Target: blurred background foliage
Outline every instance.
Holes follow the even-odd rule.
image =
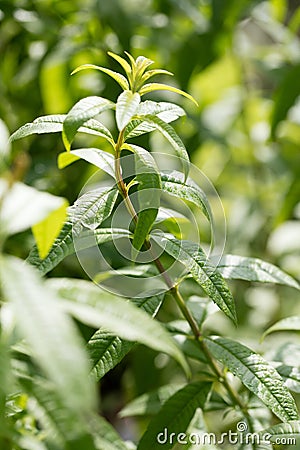
[[[7,135],[23,124],[41,115],[66,112],[81,97],[95,94],[115,100],[120,91],[117,84],[103,73],[86,71],[70,78],[71,71],[80,64],[93,63],[119,70],[117,64],[106,55],[108,50],[121,54],[126,50],[136,57],[141,54],[154,60],[156,66],[172,71],[175,75],[171,82],[192,94],[200,104],[198,109],[184,99],[162,92],[156,94],[158,98],[182,103],[189,115],[175,126],[187,146],[192,162],[212,181],[222,200],[227,222],[226,252],[259,257],[276,264],[300,280],[300,9],[299,0],[66,0],[0,0],[0,155],[7,153]],[[56,156],[64,149],[59,135],[33,136],[14,144],[12,164],[19,165],[20,178],[41,190],[65,197],[72,203],[94,170],[82,160],[60,172],[56,167]],[[263,287],[236,281],[232,286],[238,307],[240,326],[235,331],[221,314],[215,314],[207,325],[213,330],[248,340],[252,347],[260,348],[258,343],[260,332],[276,320],[300,312],[299,299],[291,289],[271,286]],[[176,378],[173,364],[165,357],[157,356],[150,350],[140,348],[103,380],[103,407],[109,415],[120,407],[120,385],[126,386],[122,393],[127,399]],[[6,243],[9,252],[26,257],[34,239],[29,232],[16,235]],[[67,258],[54,272],[56,276],[85,276],[75,258]],[[149,139],[143,138],[143,143],[153,150],[166,151],[167,145],[155,134]],[[91,138],[79,137],[74,146],[98,145]],[[264,346],[267,351],[283,340],[282,336],[268,339]],[[167,302],[164,314],[176,317]],[[114,129],[112,118],[108,112],[105,121]],[[299,337],[293,336],[293,345],[300,349]]]

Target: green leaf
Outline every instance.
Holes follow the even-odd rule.
[[[292,67],[289,67],[275,95],[275,101],[272,120],[271,127],[271,132],[273,137],[275,137],[277,128],[279,124],[282,120],[286,119],[289,109],[293,106],[297,98],[300,94],[300,90],[298,81],[300,77],[300,63]]]
[[[95,393],[92,385],[88,378],[89,366],[82,342],[72,321],[62,310],[57,298],[50,289],[45,289],[45,286],[31,267],[22,261],[12,257],[6,257],[1,263],[2,290],[6,299],[12,303],[19,331],[29,345],[36,363],[41,367],[48,378],[55,384],[57,392],[65,405],[71,410],[79,410],[83,415],[92,411],[95,405]]]
[[[297,442],[299,442],[300,432],[300,420],[294,420],[283,423],[277,424],[258,433],[263,437],[267,438],[268,442],[275,443],[277,438],[280,440],[276,441],[286,446],[289,443],[284,439],[293,438],[296,440],[294,441],[290,441],[291,445],[297,445]]]
[[[158,413],[164,403],[174,394],[184,386],[172,383],[161,387],[158,389],[142,395],[136,398],[128,404],[120,411],[118,415],[122,418],[136,416],[155,415]]]
[[[90,147],[92,148],[86,148],[78,149],[67,152],[60,153],[58,157],[58,167],[61,169],[78,160],[79,159],[83,159],[88,162],[96,166],[101,169],[114,178],[114,156],[100,149]]]
[[[51,282],[52,289],[56,288],[57,295],[61,297],[61,306],[70,314],[80,321],[94,327],[103,327],[108,330],[124,339],[141,343],[154,349],[168,354],[178,361],[188,374],[189,369],[183,355],[171,337],[160,323],[149,317],[147,313],[134,306],[127,301],[100,289],[91,283],[81,280],[57,279]]]
[[[118,192],[114,187],[110,189],[88,193],[82,196],[73,206],[68,209],[68,220],[63,227],[58,237],[55,241],[46,258],[42,261],[39,259],[36,248],[32,250],[27,260],[31,264],[37,267],[41,274],[45,274],[51,270],[68,255],[74,253],[74,247],[73,238],[78,239],[77,244],[79,247],[81,238],[87,247],[95,244],[95,239],[89,239],[90,235],[81,234],[84,226],[90,229],[94,229],[109,216],[113,208]],[[119,232],[105,229],[95,231],[95,238],[99,243],[112,240]],[[123,238],[125,233],[129,233],[126,231],[120,233]]]
[[[59,209],[57,209],[52,212],[44,219],[38,223],[32,226],[32,230],[37,246],[40,258],[43,259],[47,256],[55,240],[58,236],[66,219],[68,202],[66,200]]]
[[[114,53],[110,51],[106,53],[118,62],[125,71],[128,77],[132,72],[131,67],[125,59]]]
[[[250,281],[283,284],[300,290],[300,286],[298,282],[277,267],[267,262],[261,260],[257,258],[253,258],[234,255],[224,255],[218,264],[218,271],[227,279],[240,279]]]
[[[117,365],[132,348],[136,344],[133,342],[127,341],[102,329],[100,329],[94,333],[87,345],[90,354],[92,367],[92,373],[97,381],[103,377],[107,372]],[[152,297],[139,299],[134,301],[134,304],[152,316],[156,315],[162,303],[163,297],[164,296],[158,295]]]
[[[42,221],[52,212],[57,210],[65,205],[66,201],[64,198],[55,196],[46,192],[41,192],[32,187],[26,185],[20,182],[15,182],[8,190],[8,185],[6,179],[0,179],[0,199],[3,193],[6,193],[3,199],[0,212],[1,231],[11,235],[25,230]]]
[[[177,171],[173,171],[169,173],[161,173],[162,188],[164,192],[165,191],[174,196],[190,202],[199,207],[208,220],[212,223],[212,214],[208,200],[204,192],[192,179],[188,178],[184,181],[181,173]]]
[[[47,133],[58,132],[62,131],[62,125],[67,115],[45,115],[47,116],[42,116],[36,119],[31,123],[27,123],[14,132],[10,137],[10,141],[12,142],[18,139],[34,134],[40,134]]]
[[[174,447],[174,443],[170,438],[170,433],[175,433],[175,436],[181,433],[185,433],[198,407],[203,409],[209,392],[211,387],[211,383],[199,382],[195,382],[187,385],[178,391],[170,398],[166,401],[156,416],[150,422],[146,431],[142,437],[138,445],[137,450],[157,450],[161,448],[170,449]],[[168,439],[165,439],[166,432],[168,435]]]
[[[163,135],[170,143],[173,147],[177,155],[180,159],[183,166],[183,170],[185,175],[185,181],[188,175],[190,164],[189,157],[185,147],[183,143],[173,128],[173,127],[166,123],[158,117],[154,115],[147,115],[143,116],[136,116],[135,119],[146,121],[160,131]]]
[[[48,115],[46,116],[42,116],[36,119],[32,123],[28,123],[21,127],[15,132],[10,136],[10,141],[14,141],[21,138],[34,134],[38,134],[58,132],[63,132],[63,123],[67,116],[68,115]],[[108,129],[98,121],[94,119],[90,119],[84,123],[84,126],[81,126],[77,131],[102,137],[104,138],[113,145],[114,141],[112,136]]]
[[[156,218],[160,204],[161,188],[161,182],[160,177],[156,163],[154,159],[148,151],[136,145],[131,144],[126,146],[126,148],[130,148],[135,154],[135,167],[136,179],[138,183],[138,193],[139,209],[136,226],[134,232],[133,245],[136,250],[139,251],[146,239]]]
[[[276,368],[277,371],[284,380],[284,383],[287,388],[292,391],[298,393],[300,393],[300,369],[297,367],[290,366],[286,365],[283,364]]]
[[[151,83],[144,85],[139,91],[139,92],[141,96],[148,93],[158,90],[165,90],[179,94],[187,98],[193,102],[197,107],[199,105],[198,104],[194,98],[189,94],[179,89],[169,85],[158,83]]]
[[[117,124],[119,131],[123,130],[128,123],[130,122],[131,118],[135,115],[139,105],[140,101],[140,95],[137,93],[133,93],[132,91],[126,90],[120,94],[117,100],[116,107],[116,118]]]
[[[174,75],[173,73],[163,69],[152,69],[154,70],[149,70],[144,73],[141,79],[142,84],[143,83],[152,77],[158,75],[168,75],[172,76]]]
[[[119,435],[113,426],[106,420],[102,417],[98,415],[93,424],[92,425],[94,438],[97,450],[128,450],[128,448],[124,442],[121,439]],[[80,450],[84,449],[89,450],[87,447],[82,446]]]
[[[300,316],[290,316],[292,317],[285,318],[277,322],[265,331],[263,335],[263,339],[268,335],[274,332],[285,331],[300,331]]]
[[[283,383],[282,379],[274,368],[258,354],[240,343],[226,338],[213,337],[211,338],[205,338],[204,342],[213,356],[224,364],[234,375],[238,376],[243,384],[253,393],[278,417],[283,421],[294,420],[298,418],[297,408],[293,398]]]
[[[176,260],[183,264],[204,291],[233,322],[236,323],[236,314],[234,300],[228,287],[221,275],[216,268],[207,258],[205,254],[198,244],[188,241],[180,241],[172,237],[166,235],[160,236],[152,234],[152,238],[168,253]]]
[[[101,71],[101,72],[105,73],[111,77],[121,86],[123,90],[127,90],[129,89],[129,85],[127,80],[126,79],[123,75],[119,73],[103,67],[98,66],[91,64],[85,64],[76,68],[71,74],[72,75],[82,70],[91,69],[93,69]]]
[[[116,106],[114,103],[104,98],[95,96],[91,96],[82,99],[77,102],[72,108],[67,115],[63,123],[63,137],[64,145],[68,151],[75,135],[80,127],[86,122],[90,119],[94,117],[104,111],[108,109],[112,109]],[[103,126],[103,131],[105,128]]]

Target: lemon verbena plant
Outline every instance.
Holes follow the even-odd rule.
[[[238,341],[224,336],[212,335],[202,327],[209,314],[212,302],[237,326],[237,317],[234,299],[225,279],[237,279],[259,282],[281,283],[299,290],[297,281],[273,265],[258,259],[233,255],[223,255],[215,266],[198,242],[186,240],[171,225],[175,222],[158,219],[164,210],[161,203],[162,193],[197,207],[208,222],[213,221],[210,204],[203,190],[189,176],[190,160],[184,144],[170,123],[186,114],[178,104],[162,101],[144,100],[144,95],[155,91],[164,90],[183,96],[198,105],[190,95],[170,85],[149,81],[152,77],[172,75],[166,70],[149,68],[154,62],[140,55],[136,60],[126,52],[127,59],[112,53],[108,54],[122,66],[124,75],[107,68],[89,64],[83,65],[74,70],[74,74],[82,70],[95,69],[113,78],[123,90],[115,101],[94,95],[79,100],[66,115],[54,115],[42,116],[23,126],[10,137],[12,141],[34,134],[61,132],[65,150],[59,155],[58,164],[61,169],[81,158],[104,171],[113,180],[109,185],[85,192],[68,210],[67,218],[46,255],[40,255],[39,238],[27,261],[43,275],[49,272],[67,256],[78,250],[124,240],[130,243],[130,257],[121,259],[124,266],[98,277],[99,281],[124,273],[139,278],[142,295],[132,296],[125,293],[123,298],[87,281],[66,279],[47,281],[48,285],[60,298],[64,309],[78,320],[98,329],[86,344],[91,363],[91,372],[97,381],[120,362],[136,342],[143,343],[176,359],[183,368],[187,380],[179,389],[161,388],[160,402],[144,433],[131,445],[139,450],[173,448],[196,429],[200,434],[206,431],[204,417],[210,411],[232,412],[236,423],[242,421],[245,425],[239,432],[238,448],[272,448],[272,436],[299,433],[300,425],[295,401],[285,381],[290,377],[283,367],[279,372],[261,355]],[[135,138],[156,130],[160,132],[173,148],[180,165],[178,170],[161,170],[153,155],[146,149],[136,144]],[[158,321],[155,317],[162,306],[166,295],[170,296],[177,305],[189,329]],[[99,443],[94,433],[88,448],[125,449],[127,445],[102,421],[97,429],[103,440]],[[106,141],[105,151],[100,148],[71,148],[77,133],[86,133],[99,138],[99,143]],[[125,417],[138,413],[147,416],[151,394],[145,393],[140,401],[129,404],[120,414]],[[101,114],[108,109],[114,113],[118,131],[117,137],[101,122]],[[126,226],[114,227],[112,218],[121,202],[126,208]],[[133,173],[125,177],[124,161],[129,156],[134,165]],[[180,273],[169,270],[174,262],[180,267]],[[187,443],[188,448],[200,448],[192,440]],[[247,440],[246,432],[256,436],[256,441]],[[143,253],[148,255],[147,265],[139,257]],[[169,217],[176,220],[176,212],[168,210]],[[157,278],[164,287],[155,289]],[[221,448],[215,441],[210,448]],[[238,384],[231,374],[240,379]]]

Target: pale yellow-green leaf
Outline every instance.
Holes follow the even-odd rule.
[[[71,152],[69,151],[65,151],[67,152],[63,152],[58,155],[58,161],[57,159],[58,168],[61,169],[65,168],[66,167],[76,161],[80,159],[81,158],[77,156]]]
[[[64,200],[64,203],[57,209],[53,211],[44,219],[32,227],[32,231],[35,238],[40,258],[43,259],[47,256],[55,240],[58,236],[65,221],[67,216],[67,212],[68,202]]]
[[[85,64],[76,68],[71,74],[72,75],[82,70],[91,69],[99,70],[100,71],[105,73],[110,76],[117,81],[119,85],[124,89],[122,90],[128,90],[129,86],[128,82],[124,76],[119,73],[106,68],[91,64]]]
[[[138,91],[141,96],[148,93],[158,90],[165,90],[179,94],[187,98],[193,102],[197,107],[199,105],[198,104],[196,100],[189,94],[175,87],[160,83],[150,83],[145,85]]]

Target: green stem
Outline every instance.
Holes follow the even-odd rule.
[[[159,258],[155,255],[148,239],[144,243],[153,256],[153,261],[163,278],[178,307],[189,324],[195,338],[206,357],[209,365],[219,380],[225,387],[233,403],[238,406],[247,419],[249,416],[246,405],[242,401],[239,395],[230,384],[226,376],[220,368],[215,360],[210,353],[202,338],[201,332],[195,320],[189,310],[177,286],[172,281]],[[124,130],[122,130],[119,135],[115,150],[115,173],[118,189],[123,198],[128,211],[135,223],[137,222],[137,214],[129,197],[127,187],[122,177],[120,159],[121,148],[124,143]]]

